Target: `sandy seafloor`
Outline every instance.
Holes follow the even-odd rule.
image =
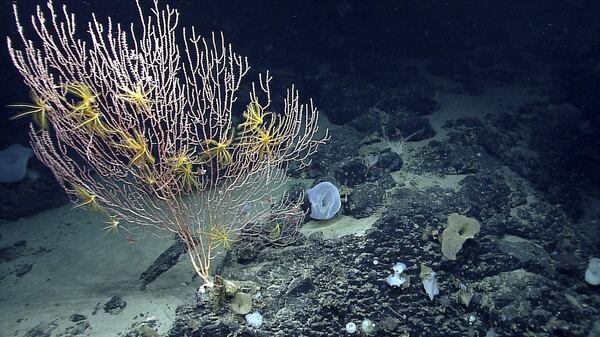
[[[151,284],[143,291],[139,290],[139,276],[154,260],[165,249],[171,244],[171,240],[159,239],[150,236],[130,242],[126,235],[107,233],[103,230],[105,217],[66,205],[59,208],[43,212],[33,217],[0,225],[2,246],[26,239],[26,250],[22,256],[14,260],[0,264],[0,313],[0,336],[23,336],[29,330],[39,325],[44,329],[53,329],[52,337],[75,324],[68,319],[74,314],[86,315],[93,336],[115,336],[126,329],[135,321],[154,319],[158,321],[161,332],[165,331],[174,318],[174,311],[177,306],[194,298],[194,287],[184,283],[190,282],[193,271],[184,255],[182,262]],[[119,315],[106,314],[102,307],[116,294],[128,303]],[[9,272],[25,264],[32,264],[32,270],[20,277]]]

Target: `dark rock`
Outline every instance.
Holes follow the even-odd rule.
[[[156,331],[156,322],[151,322],[146,321],[142,322],[137,322],[134,327],[130,328],[122,337],[158,337],[162,336]]]
[[[325,144],[320,145],[317,151],[311,159],[311,164],[306,170],[306,177],[321,180],[328,179],[331,175],[332,168],[341,161],[349,158],[358,156],[358,150],[360,147],[362,138],[361,134],[352,128],[346,127],[338,127],[335,133],[331,133],[331,139]]]
[[[440,109],[439,108],[439,103],[432,98],[423,96],[421,97],[414,97],[407,102],[407,110],[413,112],[418,116],[429,115]]]
[[[375,133],[380,131],[381,127],[381,120],[378,114],[369,111],[369,113],[365,113],[358,116],[351,122],[351,126],[357,130],[361,132],[368,133]]]
[[[370,216],[376,212],[378,207],[382,205],[385,193],[385,189],[382,187],[372,183],[367,183],[355,187],[348,199],[348,201],[344,206],[344,213],[349,214],[358,219]]]
[[[532,272],[539,272],[551,278],[555,272],[554,262],[547,252],[540,246],[531,241],[516,236],[506,235],[497,242],[498,249],[505,254],[515,257],[523,268]]]
[[[462,145],[448,142],[441,142],[433,139],[426,147],[419,150],[418,155],[412,164],[414,168],[419,171],[445,175],[464,174],[471,174],[479,172],[485,165],[489,165],[489,157],[483,156],[483,149],[480,147],[466,147]]]
[[[540,275],[520,269],[518,270],[501,273],[495,276],[488,277],[476,283],[478,289],[485,289],[482,295],[481,302],[481,306],[499,319],[506,321],[513,321],[517,319],[525,319],[532,314],[533,310],[541,305],[540,303],[546,302],[547,292],[551,290],[552,286],[552,282],[548,279]]]
[[[454,203],[459,210],[477,218],[491,217],[493,212],[508,215],[510,211],[510,197],[511,191],[501,175],[489,173],[467,176],[460,183],[460,191],[455,194],[452,198],[452,203]]]
[[[321,231],[318,231],[311,233],[308,238],[309,242],[318,242],[323,240],[323,232]]]
[[[74,325],[66,328],[65,331],[66,336],[77,336],[84,335],[89,328],[90,330],[90,324],[86,321],[80,321]]]
[[[554,258],[556,262],[556,267],[558,271],[569,275],[573,275],[577,270],[579,262],[579,258],[574,254],[569,252],[562,252],[557,254]]]
[[[362,183],[366,181],[367,171],[368,173],[368,168],[362,160],[358,158],[350,158],[352,159],[347,159],[338,164],[334,169],[334,176],[341,184],[352,187]]]
[[[294,279],[288,286],[286,293],[286,296],[290,297],[294,297],[303,294],[307,293],[310,291],[314,290],[314,286],[310,278],[300,277]]]
[[[85,315],[79,314],[74,314],[70,316],[69,320],[73,322],[78,322],[84,320],[88,319],[87,318]]]
[[[384,175],[386,175],[387,171],[383,169],[378,167],[372,166],[373,167],[369,167],[366,176],[366,181],[369,182],[375,182],[380,180],[383,179]]]
[[[182,240],[178,239],[174,243],[163,252],[159,256],[140,276],[140,280],[143,282],[139,289],[145,289],[148,284],[149,284],[157,278],[162,274],[178,263],[180,256],[186,252],[186,247]]]
[[[21,240],[10,246],[0,247],[0,261],[7,262],[18,258],[23,255],[26,250],[27,244],[27,240]]]
[[[11,184],[0,184],[0,219],[13,220],[34,215],[44,210],[60,206],[69,202],[68,197],[56,180],[52,172],[36,159],[32,158],[29,163],[28,172],[35,172],[19,182]]]
[[[116,315],[120,314],[127,304],[123,299],[118,296],[114,296],[103,306],[104,312],[114,315]]]
[[[495,151],[495,155],[514,171],[527,179],[532,186],[543,192],[544,201],[563,205],[565,211],[573,219],[578,219],[584,213],[582,195],[595,193],[600,187],[600,172],[597,168],[599,162],[594,150],[599,145],[598,128],[593,126],[587,118],[583,117],[583,111],[568,104],[553,104],[547,101],[534,101],[520,106],[517,111],[508,111],[492,119],[499,136],[488,140],[489,146],[482,143],[490,153]],[[519,150],[524,146],[534,153],[534,156],[526,155]],[[565,133],[573,136],[564,137]],[[499,147],[497,143],[504,143]]]
[[[231,332],[231,327],[221,322],[210,324],[209,324],[203,327],[202,328],[197,336],[200,337],[227,336]]]
[[[186,336],[191,337],[207,337],[228,336],[235,330],[239,328],[239,324],[236,322],[227,321],[224,319],[220,319],[213,314],[203,311],[199,311],[197,307],[190,305],[181,306],[176,309],[176,318],[167,335],[169,337],[182,337]]]
[[[322,102],[321,111],[326,114],[330,121],[337,124],[344,124],[365,113],[376,104],[380,96],[380,92],[375,87],[357,80],[356,78],[344,77],[332,77],[330,83],[325,84],[320,102]]]
[[[380,154],[376,166],[392,172],[400,170],[402,168],[403,162],[402,158],[399,154],[389,151]]]
[[[18,266],[17,267],[14,272],[17,277],[21,277],[26,274],[32,270],[33,264],[26,263],[28,264],[22,264]]]
[[[53,332],[57,327],[57,324],[53,322],[54,323],[40,323],[33,328],[27,331],[27,332],[24,337],[51,337]]]
[[[439,109],[439,103],[432,98],[430,94],[434,92],[434,90],[429,83],[416,82],[414,86],[406,86],[387,91],[378,106],[389,114],[395,116],[412,116],[410,117],[422,116],[431,114]]]
[[[388,171],[378,167],[371,167],[367,173],[366,181],[373,183],[385,189],[389,189],[394,187],[398,184],[396,182]]]
[[[238,262],[244,264],[252,261],[256,259],[256,258],[260,252],[259,248],[253,245],[252,246],[248,246],[240,247],[235,249],[235,256]]]
[[[574,241],[575,234],[573,221],[558,207],[544,202],[531,202],[524,208],[517,208],[517,217],[512,217],[506,212],[497,213],[491,209],[487,211],[486,220],[487,225],[481,230],[487,233],[492,233],[499,236],[507,235],[513,235],[537,242],[544,243],[544,249],[548,252],[552,252],[552,255],[565,253],[572,254],[576,249],[577,242]],[[562,233],[558,236],[556,233]]]

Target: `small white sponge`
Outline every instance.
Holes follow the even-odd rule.
[[[263,323],[263,319],[262,315],[258,312],[254,312],[252,313],[246,314],[245,317],[247,324],[252,327],[257,329],[260,328]]]
[[[585,281],[590,284],[593,285],[599,285],[600,283],[600,259],[598,258],[592,258],[589,262],[588,267],[585,273]]]
[[[407,268],[405,264],[400,262],[399,262],[394,265],[393,269],[395,273],[390,275],[386,278],[386,282],[391,286],[398,287],[405,283],[406,282],[406,278],[402,276],[403,271]]]

